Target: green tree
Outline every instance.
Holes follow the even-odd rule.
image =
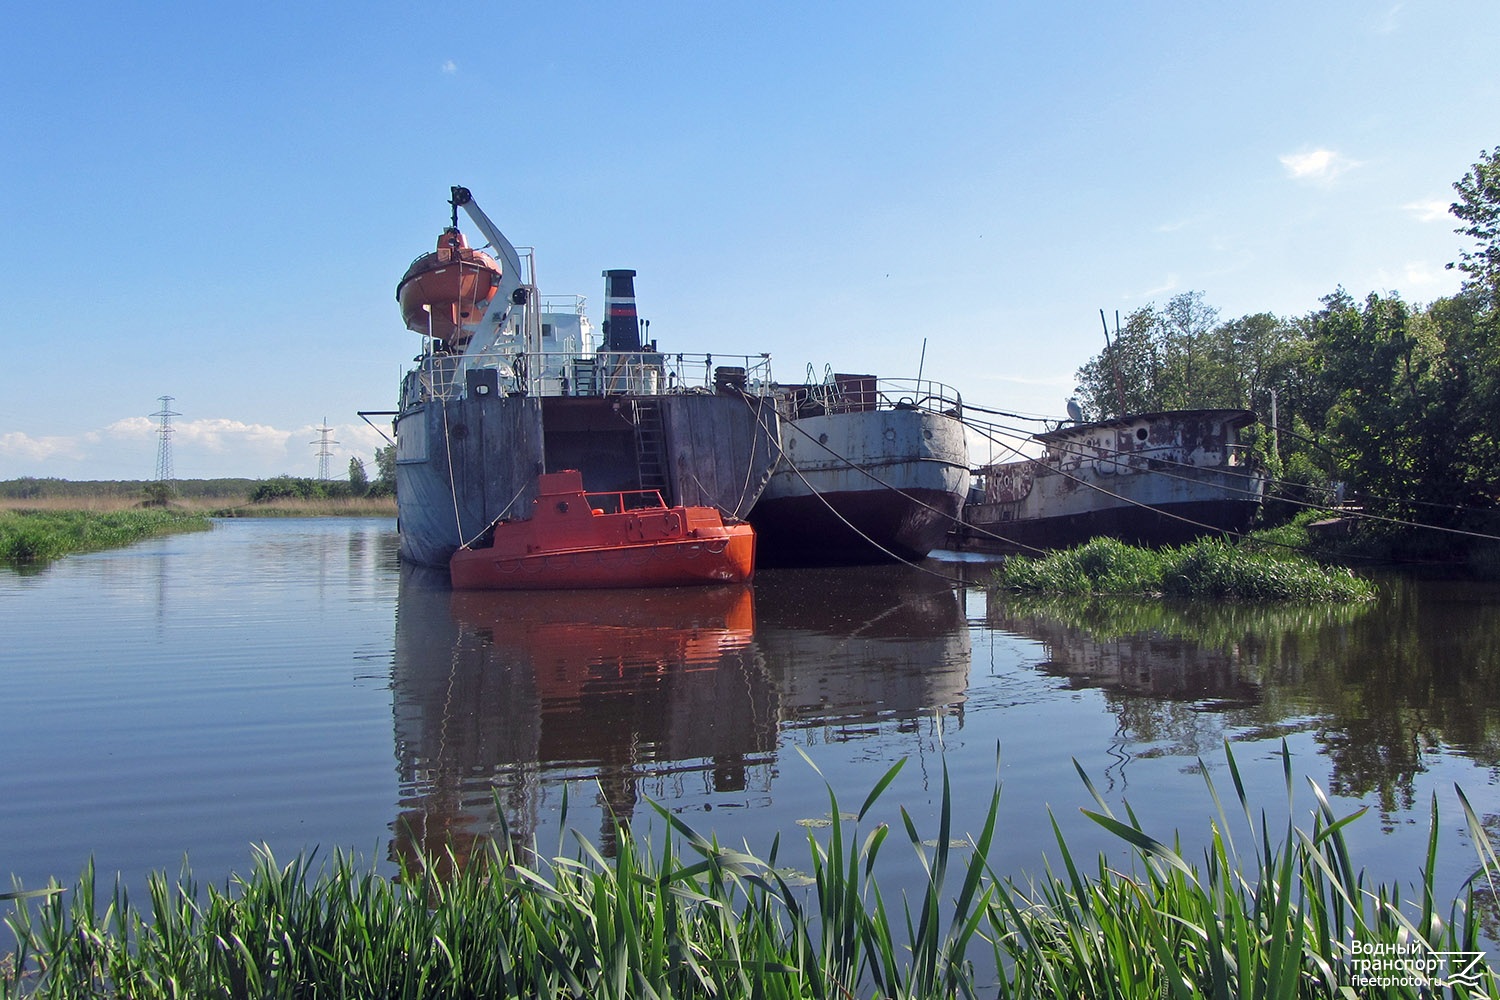
[[[363,461],[357,457],[351,457],[348,472],[348,483],[350,491],[354,496],[364,496],[369,490],[369,481]]]
[[[1500,287],[1500,145],[1482,157],[1463,178],[1453,185],[1460,198],[1450,208],[1451,213],[1466,224],[1455,231],[1478,241],[1478,248],[1462,251],[1460,261],[1448,267],[1457,267],[1468,275],[1470,283],[1478,286],[1486,294],[1493,309]]]
[[[396,448],[394,444],[390,444],[376,450],[375,457],[377,474],[366,494],[372,497],[387,497],[395,495],[396,472]]]
[[[1163,409],[1158,393],[1161,365],[1156,334],[1160,324],[1154,305],[1148,305],[1129,314],[1102,352],[1079,369],[1075,376],[1078,381],[1077,396],[1085,412],[1092,418]]]
[[[306,477],[294,477],[283,475],[258,482],[250,492],[249,499],[251,503],[265,503],[281,499],[320,499],[327,496],[326,484]]]
[[[1086,412],[1094,415],[1119,414],[1123,397],[1124,413],[1185,408],[1267,408],[1271,389],[1287,396],[1288,404],[1303,395],[1301,369],[1307,362],[1306,332],[1266,312],[1220,323],[1217,310],[1207,304],[1201,292],[1187,292],[1173,297],[1161,310],[1151,304],[1130,313],[1106,349],[1077,371],[1077,395]]]

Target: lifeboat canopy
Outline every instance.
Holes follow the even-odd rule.
[[[413,332],[433,337],[459,349],[466,344],[481,321],[500,286],[502,271],[498,262],[486,253],[469,247],[463,233],[454,225],[445,228],[437,239],[436,249],[416,258],[397,285],[396,294],[405,326]]]

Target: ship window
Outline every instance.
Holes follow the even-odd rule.
[[[542,323],[542,333],[543,337],[551,337],[553,332],[553,325],[549,323]]]

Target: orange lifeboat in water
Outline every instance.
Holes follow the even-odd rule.
[[[571,470],[538,476],[538,491],[529,521],[498,521],[476,542],[457,550],[450,559],[450,576],[454,589],[589,589],[675,586],[747,582],[753,576],[755,536],[749,523],[724,520],[715,508],[692,506],[667,507],[657,490],[585,493],[579,471]]]
[[[408,329],[456,345],[466,342],[475,326],[483,317],[500,284],[502,272],[496,260],[483,252],[469,247],[463,234],[453,225],[439,235],[435,251],[420,256],[410,266],[397,286],[396,293],[404,322]]]

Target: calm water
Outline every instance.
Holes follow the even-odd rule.
[[[1411,882],[1423,862],[1431,797],[1441,808],[1442,881],[1451,888],[1474,869],[1474,852],[1453,787],[1460,785],[1489,825],[1500,828],[1500,587],[1466,583],[1387,580],[1376,607],[1270,610],[1218,605],[1023,603],[906,568],[764,571],[750,588],[591,594],[452,594],[441,580],[397,565],[393,524],[383,520],[239,520],[123,550],[69,558],[33,576],[0,571],[0,869],[31,886],[74,879],[88,857],[137,885],[148,870],[176,870],[187,854],[200,881],[248,868],[252,844],[267,843],[282,858],[316,846],[349,848],[387,869],[417,849],[453,842],[461,855],[496,829],[496,795],[511,826],[557,844],[566,786],[566,826],[607,845],[610,812],[655,830],[653,800],[701,830],[763,852],[780,831],[787,862],[805,860],[804,837],[830,814],[826,778],[851,812],[894,760],[908,761],[871,819],[896,823],[903,805],[931,837],[946,765],[961,825],[976,829],[998,776],[1003,792],[996,870],[1020,874],[1056,857],[1049,808],[1077,852],[1118,847],[1078,811],[1095,807],[1073,764],[1075,759],[1115,808],[1128,801],[1157,836],[1203,844],[1213,812],[1203,773],[1233,797],[1222,744],[1230,742],[1254,801],[1278,827],[1288,815],[1279,752],[1285,740],[1298,777],[1293,816],[1305,824],[1313,803],[1304,776],[1332,792],[1340,812],[1371,807],[1349,830],[1357,862],[1383,881]]]

